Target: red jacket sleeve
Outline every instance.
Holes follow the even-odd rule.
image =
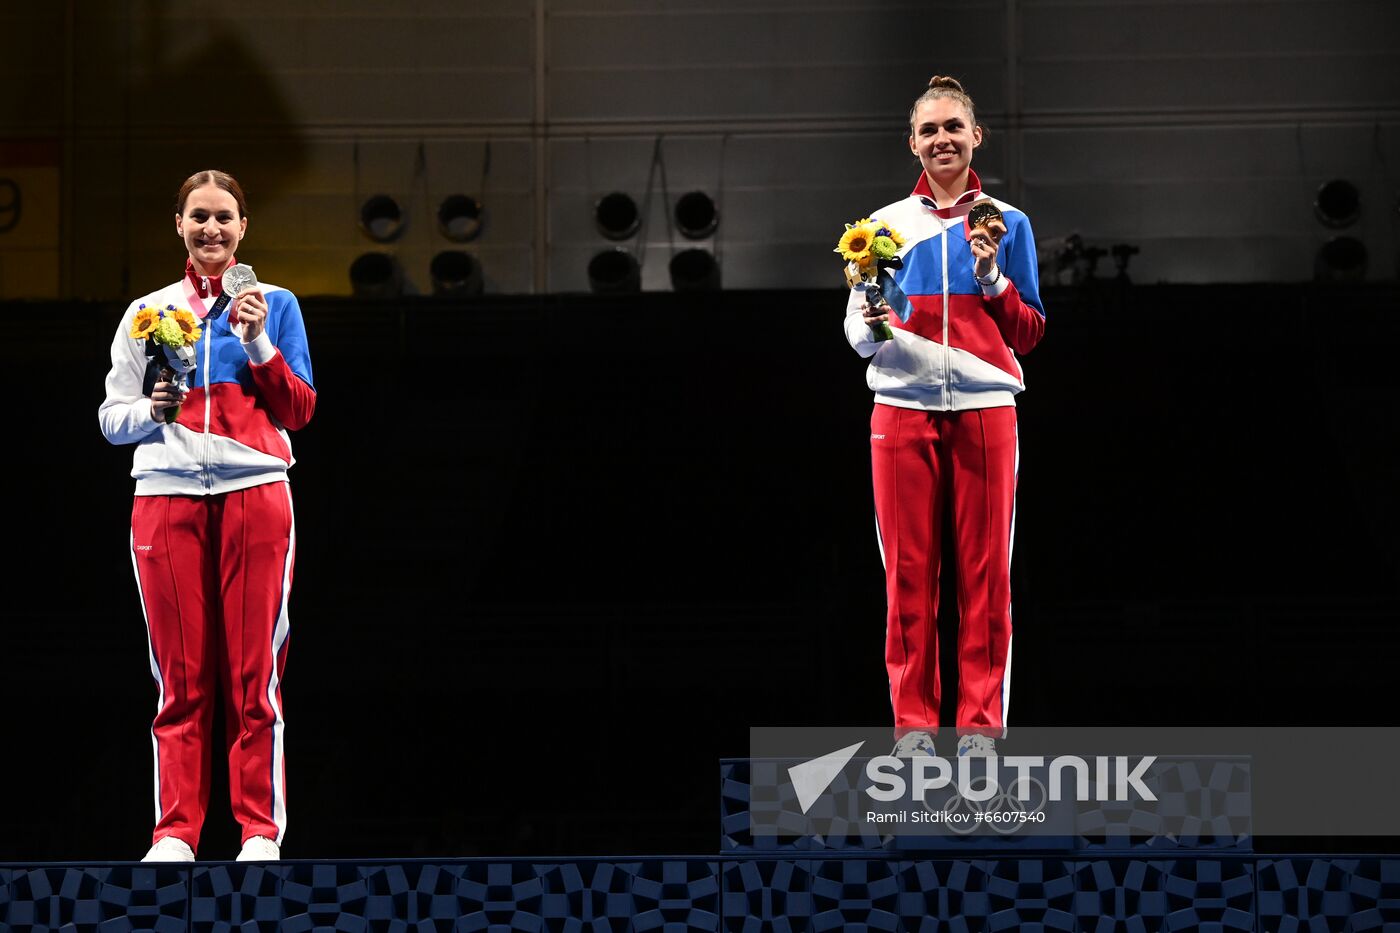
[[[310,420],[314,412],[316,401],[316,391],[292,371],[282,353],[278,352],[271,360],[263,364],[249,363],[252,377],[260,398],[264,401],[275,418],[286,428],[294,431],[303,428]]]
[[[1015,284],[1008,280],[1008,287],[995,297],[985,297],[988,311],[1007,345],[1018,354],[1024,355],[1036,346],[1044,334],[1045,318],[1038,310],[1025,302]]]

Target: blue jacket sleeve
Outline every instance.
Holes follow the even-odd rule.
[[[259,342],[245,345],[249,352],[251,373],[256,390],[278,422],[290,430],[297,430],[309,423],[315,408],[316,400],[304,322],[295,296],[290,291],[280,290],[268,294],[269,312],[276,308],[275,322],[266,335],[275,348],[273,352]]]
[[[1000,245],[997,260],[1007,286],[993,295],[984,295],[989,313],[1006,343],[1017,354],[1027,354],[1040,340],[1044,333],[1045,313],[1039,290],[1038,268],[1034,236],[1028,218],[1020,212],[1007,216],[1008,230]]]

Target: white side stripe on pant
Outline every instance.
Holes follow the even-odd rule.
[[[134,540],[134,530],[129,534],[129,545],[139,598],[147,631],[148,641],[148,651],[151,673],[157,684],[159,693],[157,708],[157,717],[165,704],[165,684],[154,653],[149,620],[146,610],[144,591],[142,587]],[[163,815],[160,791],[160,765],[159,746],[155,731],[155,724],[153,719],[151,731],[154,765],[154,797],[155,823],[158,825]]]
[[[282,588],[279,614],[272,638],[271,672],[267,688],[269,707],[274,712],[272,768],[271,781],[273,821],[277,828],[277,837],[274,841],[280,846],[285,835],[286,819],[283,759],[284,720],[277,697],[279,682],[277,667],[277,659],[289,633],[288,605],[296,541],[295,524],[289,485],[283,483],[288,498],[289,520],[289,536],[282,577]]]
[[[1014,638],[1014,621],[1010,602],[1007,603],[1008,623],[1012,628],[1012,633],[1008,635],[1006,662],[1003,674],[1002,691],[1002,720],[1003,726],[1002,737],[1005,738],[1009,721],[1009,706],[1012,665],[1012,649]],[[1012,505],[1007,567],[1009,572],[1014,551],[1015,524],[1016,518],[1016,484],[1019,478],[1019,431],[1018,426],[1014,429],[1015,447]]]

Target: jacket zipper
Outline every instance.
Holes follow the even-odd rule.
[[[942,228],[942,304],[943,310],[942,333],[944,373],[944,382],[948,408],[953,409],[953,391],[951,375],[951,356],[949,346],[949,336],[950,290],[948,272],[948,226],[940,217]]]
[[[204,476],[204,483],[206,490],[212,490],[212,480],[209,469],[209,427],[211,411],[211,387],[209,378],[210,347],[213,336],[213,320],[208,320],[203,335],[205,344],[204,351],[204,360],[205,404],[201,459]]]

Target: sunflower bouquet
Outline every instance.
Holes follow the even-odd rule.
[[[145,383],[146,394],[150,394],[157,379],[171,383],[183,393],[188,383],[188,376],[196,369],[196,355],[194,346],[203,334],[198,320],[190,310],[168,305],[163,308],[149,307],[143,304],[138,308],[130,333],[131,338],[146,340],[146,354],[150,358]],[[173,423],[179,414],[180,406],[176,405],[165,409],[164,416],[166,423]]]
[[[863,286],[871,305],[878,307],[886,305],[879,280],[882,270],[901,267],[901,261],[897,254],[905,241],[899,233],[887,224],[871,218],[864,218],[852,224],[848,224],[834,251],[846,259],[845,276],[847,285],[852,288]],[[886,322],[874,329],[878,340],[891,339],[894,333]]]

